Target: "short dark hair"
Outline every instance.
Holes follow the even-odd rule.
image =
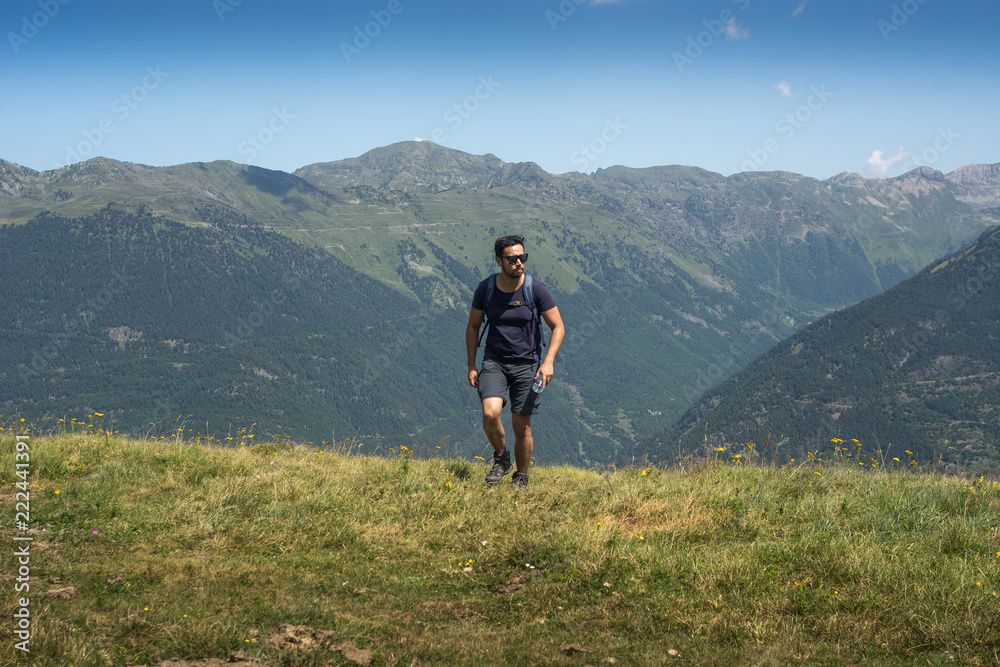
[[[495,242],[495,254],[498,258],[503,256],[503,250],[508,247],[515,245],[520,245],[524,246],[524,238],[519,235],[509,235],[498,238]]]

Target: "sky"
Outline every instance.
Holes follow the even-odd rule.
[[[289,172],[309,164],[350,158],[398,141],[425,140],[476,155],[491,153],[506,162],[534,162],[550,173],[583,172],[614,166],[690,165],[720,173],[783,170],[823,179],[841,172],[890,177],[923,165],[946,173],[966,164],[1000,163],[1000,3],[959,0],[497,0],[352,0],[4,0],[0,8],[0,158],[41,172],[98,156],[155,166],[224,159]]]

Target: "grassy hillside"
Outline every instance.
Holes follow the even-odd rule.
[[[177,436],[153,440],[125,439],[91,426],[73,426],[74,433],[22,436],[23,492],[30,495],[30,531],[12,531],[16,499],[15,436],[23,427],[8,420],[0,437],[5,572],[17,572],[12,536],[30,537],[30,664],[42,666],[159,665],[178,657],[194,665],[266,665],[439,665],[884,664],[995,664],[1000,653],[1000,551],[995,539],[1000,487],[996,479],[965,479],[924,474],[890,460],[861,465],[853,458],[761,467],[753,454],[692,462],[673,469],[629,467],[588,470],[559,466],[535,466],[528,493],[482,486],[485,465],[444,457],[415,461],[405,449],[388,458],[365,456],[361,442],[341,442],[325,452],[276,442],[241,441],[228,449]],[[5,595],[2,604],[0,663],[26,660],[14,647],[15,595]]]

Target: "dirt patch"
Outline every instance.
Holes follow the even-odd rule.
[[[308,627],[286,624],[279,627],[276,633],[266,640],[267,644],[278,651],[287,652],[309,651],[320,648],[341,654],[346,659],[364,667],[370,667],[374,657],[371,651],[357,648],[352,642],[346,641],[337,644],[333,644],[334,632],[314,630]],[[154,667],[275,667],[277,663],[258,658],[252,658],[242,651],[234,651],[225,660],[214,658],[187,660],[175,658],[157,663]]]
[[[75,587],[71,586],[70,586],[48,590],[46,594],[50,598],[62,600],[69,599],[76,595],[78,591]]]
[[[256,658],[251,658],[241,651],[237,651],[230,654],[228,658],[224,660],[213,658],[189,661],[175,658],[157,663],[155,667],[272,667],[272,663],[267,662]]]
[[[329,631],[317,631],[305,626],[297,626],[286,624],[279,627],[277,632],[266,640],[267,644],[282,652],[293,651],[308,651],[320,647],[328,648],[334,638],[333,633]]]
[[[513,595],[520,594],[523,590],[528,580],[528,575],[525,573],[518,573],[511,577],[506,583],[496,586],[491,592],[495,595]]]
[[[340,653],[344,658],[364,667],[368,667],[372,664],[373,656],[372,652],[365,649],[359,649],[350,642],[343,642],[339,645],[331,647],[331,650]]]
[[[374,657],[371,651],[357,648],[352,642],[346,641],[333,645],[334,632],[315,630],[308,627],[286,624],[279,627],[277,632],[266,640],[269,645],[282,652],[293,651],[308,651],[320,647],[339,653],[345,658],[363,667],[371,666]]]
[[[36,535],[47,532],[53,526],[50,524],[41,524],[37,526],[30,528],[25,532],[30,535]]]

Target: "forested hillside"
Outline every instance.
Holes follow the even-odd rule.
[[[393,444],[438,443],[443,433],[454,434],[454,445],[475,446],[460,436],[470,432],[472,397],[453,381],[464,367],[431,342],[456,335],[462,324],[451,312],[430,313],[390,288],[354,271],[326,253],[304,247],[219,210],[202,211],[209,227],[193,229],[149,212],[111,205],[95,215],[71,219],[48,213],[20,227],[0,229],[0,308],[7,319],[0,331],[0,404],[3,414],[20,413],[34,420],[78,417],[97,411],[122,431],[166,433],[180,427],[223,436],[253,425],[257,433],[286,433],[318,443],[358,435],[372,447],[390,447],[380,436],[393,434]]]
[[[758,444],[757,455],[783,460],[819,453],[830,456],[837,446],[854,448],[853,439],[881,448],[888,458],[914,456],[925,462],[940,461],[982,470],[1000,462],[1000,251],[1000,227],[959,252],[936,263],[887,292],[821,319],[784,341],[702,397],[673,427],[639,444],[638,451],[667,461],[685,453],[724,450],[747,455],[746,441]]]
[[[373,447],[423,446],[478,454],[484,445],[475,392],[465,384],[464,310],[424,305],[320,252],[217,207],[201,210],[206,226],[188,227],[141,208],[111,205],[96,214],[76,219],[46,213],[22,226],[0,228],[0,307],[14,315],[0,330],[0,377],[6,378],[0,397],[3,412],[53,421],[99,410],[123,430],[164,433],[181,424],[219,434],[250,426],[320,443],[336,433],[366,438]],[[558,380],[546,394],[544,416],[535,427],[539,459],[584,463],[610,458],[635,436],[622,406],[639,406],[648,421],[657,424],[665,366],[686,351],[652,319],[668,300],[694,309],[677,276],[652,272],[647,281],[625,280],[597,261],[592,274],[611,288],[618,301],[587,285],[561,298],[560,307],[578,326],[562,351]],[[741,318],[749,315],[734,300],[728,309]],[[456,275],[456,279],[476,281],[479,274]],[[676,378],[669,391],[683,391]]]

